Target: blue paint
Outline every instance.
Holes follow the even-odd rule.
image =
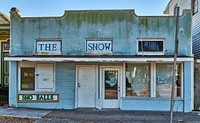
[[[175,28],[176,22],[174,17],[165,17],[167,16],[154,17],[136,16],[134,11],[130,10],[122,11],[102,11],[93,16],[97,16],[100,14],[106,20],[96,19],[90,14],[94,11],[88,11],[66,12],[63,17],[59,17],[51,18],[53,17],[39,18],[25,18],[17,17],[16,13],[11,12],[11,19],[12,17],[11,26],[12,31],[11,36],[15,38],[11,42],[12,46],[10,56],[31,56],[35,55],[35,38],[62,38],[62,55],[85,55],[86,49],[86,38],[91,37],[96,39],[101,38],[113,38],[113,47],[115,48],[112,53],[115,55],[137,55],[137,38],[164,38],[165,55],[173,55],[174,49],[173,45],[174,43],[175,32]],[[191,47],[191,23],[189,23],[191,20],[191,12],[187,10],[184,16],[180,17],[180,28],[184,30],[184,33],[179,31],[179,55],[192,56]],[[90,44],[87,50],[95,50],[99,49],[101,51],[102,49],[107,50],[110,48],[109,45],[100,45],[99,46]],[[83,19],[74,18],[79,16]],[[95,20],[90,22],[91,18]],[[106,15],[109,14],[111,19]],[[120,18],[123,14],[123,19]]]
[[[192,92],[191,87],[192,89],[191,85],[192,87],[191,82],[191,75],[190,73],[194,72],[190,70],[194,69],[192,68],[191,68],[193,63],[191,62],[184,62],[184,71],[185,69],[184,74],[184,84],[183,82],[184,86],[183,84],[184,90],[184,94],[183,92],[184,98],[184,110],[185,112],[189,112],[193,109],[191,107],[192,105],[192,104],[191,100],[192,102],[192,98],[191,96]]]
[[[101,11],[94,14],[95,11],[84,11],[66,12],[63,17],[29,18],[22,18],[14,12],[11,12],[11,49],[10,56],[35,56],[36,43],[35,39],[40,38],[57,38],[62,39],[61,45],[62,53],[58,55],[77,56],[85,56],[87,51],[107,51],[111,52],[113,56],[118,55],[124,56],[128,55],[137,56],[137,38],[157,38],[164,39],[165,56],[173,55],[174,51],[175,23],[175,17],[152,17],[136,16],[134,11],[126,10],[119,10],[114,11]],[[9,104],[13,106],[20,107],[40,108],[63,109],[75,109],[75,89],[76,65],[84,64],[91,65],[98,65],[98,79],[97,86],[98,99],[102,98],[100,88],[100,66],[122,66],[123,63],[77,63],[57,62],[55,72],[56,91],[47,93],[59,94],[60,98],[60,102],[45,102],[41,103],[37,102],[27,103],[18,103],[16,99],[16,95],[19,94],[18,89],[18,67],[17,62],[10,62],[10,72]],[[170,99],[156,98],[136,98],[122,97],[120,100],[122,110],[146,110],[169,111],[170,103]],[[191,110],[191,67],[192,62],[184,62],[184,71],[183,99],[176,99],[175,102],[174,111],[185,112],[190,112]],[[191,12],[187,11],[180,19],[180,27],[186,32],[179,32],[179,52],[178,56],[192,56],[191,49]],[[58,45],[54,44],[43,44],[39,45],[39,50],[49,50],[56,51]],[[93,38],[98,41],[97,38],[105,38],[113,39],[110,43],[101,41],[97,42],[88,43],[86,38]],[[35,94],[41,94],[41,92],[34,92]],[[102,18],[98,19],[96,17],[100,17],[100,14]],[[32,92],[26,92],[26,94],[32,93]]]
[[[56,90],[55,94],[59,94],[60,99],[59,102],[41,102],[43,103],[37,102],[30,102],[32,103],[25,102],[27,103],[21,102],[17,102],[16,97],[18,91],[17,90],[17,83],[16,81],[12,81],[11,84],[16,86],[10,86],[10,92],[11,90],[13,91],[9,93],[10,95],[9,101],[10,106],[19,107],[41,108],[52,109],[74,109],[75,105],[75,71],[76,69],[75,64],[71,63],[57,63],[56,66]],[[11,62],[11,65],[10,70],[14,71],[10,74],[13,75],[10,79],[13,80],[17,80],[18,77],[16,73],[17,72],[16,67],[16,62]],[[34,92],[34,94],[41,94],[41,92]],[[30,93],[31,94],[30,92],[26,92],[26,94]]]
[[[150,110],[157,111],[169,111],[170,109],[170,99],[154,98],[131,98],[125,97],[127,98],[122,98],[121,102],[122,104],[120,105],[122,105],[121,109],[124,110],[137,110],[146,111]],[[179,112],[183,112],[183,102],[185,101],[181,100],[175,100],[175,102],[173,110]]]

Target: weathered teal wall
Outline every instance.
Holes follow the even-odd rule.
[[[59,102],[29,102],[31,103],[25,102],[17,102],[17,98],[16,95],[19,94],[18,91],[18,87],[17,62],[11,62],[11,65],[10,70],[12,70],[10,78],[12,86],[11,85],[9,89],[10,91],[9,100],[9,104],[10,106],[19,107],[39,108],[54,109],[74,109],[75,107],[75,75],[76,67],[74,63],[56,63],[56,89],[55,93],[58,94],[59,94]],[[34,92],[30,92],[26,91],[27,92],[20,92],[20,94],[31,94]],[[36,92],[33,94],[41,94],[45,92],[43,92]]]
[[[29,18],[21,17],[15,12],[11,12],[11,37],[13,37],[11,41],[11,56],[31,56],[35,54],[35,38],[62,38],[62,55],[84,55],[85,49],[86,38],[113,38],[113,48],[114,46],[113,55],[136,55],[137,43],[136,38],[165,38],[165,55],[172,55],[174,51],[174,47],[176,18],[172,16],[158,16],[160,17],[152,16],[136,16],[133,10],[92,10],[90,11],[66,11],[62,17],[55,17]],[[179,34],[179,55],[191,56],[191,11],[187,11],[180,19]]]

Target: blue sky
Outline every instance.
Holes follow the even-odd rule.
[[[12,7],[16,7],[20,10],[21,16],[26,17],[32,17],[51,16],[62,16],[65,10],[88,10],[109,9],[135,9],[136,14],[140,16],[147,15],[147,16],[162,15],[165,8],[170,0],[0,0],[0,11],[5,13],[5,14],[9,15],[9,12]]]

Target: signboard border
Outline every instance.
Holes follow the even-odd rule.
[[[17,102],[59,102],[60,100],[59,94],[17,94]],[[57,100],[19,100],[19,97],[22,95],[37,95],[35,96],[40,95],[57,95]]]
[[[114,50],[113,45],[113,38],[86,38],[85,41],[85,54],[90,55],[98,55],[96,54],[100,55],[98,54],[103,55],[108,55],[113,53],[113,48]],[[96,42],[101,41],[111,41],[111,47],[112,45],[111,49],[111,52],[88,52],[87,49],[87,41],[98,41]]]
[[[36,38],[35,41],[35,55],[62,55],[62,38]],[[52,41],[56,42],[60,42],[60,53],[56,54],[50,54],[52,53],[48,54],[47,52],[42,53],[44,52],[37,52],[37,42],[43,42],[41,41],[46,42]]]

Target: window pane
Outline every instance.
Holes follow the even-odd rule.
[[[173,64],[157,64],[156,71],[156,96],[159,97],[171,97],[172,77],[173,79]],[[175,94],[174,96],[176,97],[180,97],[181,93],[181,75],[180,64],[177,64],[176,81],[175,90]]]
[[[155,52],[157,51],[158,52],[163,52],[163,41],[139,41],[138,45],[139,44],[138,48],[139,46],[139,51],[143,52],[142,51],[148,52],[150,51],[153,52],[151,51]]]
[[[118,71],[114,70],[110,70],[112,71],[105,71],[105,99],[118,99]]]
[[[35,88],[35,68],[21,68],[21,90],[34,90]]]
[[[150,64],[127,64],[126,71],[126,96],[150,96]]]

